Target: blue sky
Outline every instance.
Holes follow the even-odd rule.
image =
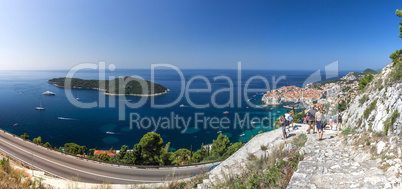
[[[291,0],[257,1],[176,0],[110,1],[17,1],[0,1],[0,70],[61,69],[68,69],[79,63],[95,63],[102,61],[115,64],[118,69],[131,68],[150,68],[151,63],[169,63],[183,69],[236,69],[238,61],[242,61],[243,69],[272,69],[311,70],[318,69],[338,59],[341,70],[362,70],[368,67],[376,69],[380,69],[390,62],[389,54],[402,47],[402,39],[398,38],[398,24],[400,20],[395,14],[395,10],[402,7],[402,3],[395,0],[384,1],[364,0]]]

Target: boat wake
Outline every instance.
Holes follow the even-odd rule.
[[[72,118],[58,117],[58,119],[63,120],[76,120],[78,119]]]
[[[107,131],[106,134],[112,134],[110,135],[118,134],[118,133]]]

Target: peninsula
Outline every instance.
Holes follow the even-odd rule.
[[[379,73],[371,69],[367,69],[362,72],[350,72],[345,76],[339,79],[321,82],[319,83],[313,83],[307,84],[305,88],[302,88],[294,86],[284,86],[280,88],[269,91],[265,94],[263,96],[261,99],[266,105],[280,105],[287,104],[298,105],[295,107],[308,107],[314,104],[321,106],[326,107],[326,111],[335,114],[339,107],[342,111],[347,107],[343,106],[346,102],[353,100],[357,94],[359,87],[359,82],[365,74],[375,74]],[[292,106],[283,106],[289,108]]]
[[[87,80],[76,78],[67,78],[64,77],[60,78],[54,78],[47,81],[57,87],[65,87],[65,82],[71,82],[71,88],[80,89],[89,89],[105,91],[105,95],[121,95],[142,96],[154,96],[161,95],[165,94],[171,90],[162,85],[154,83],[150,81],[136,78],[128,77],[117,78],[112,80]],[[143,90],[143,85],[145,86]],[[124,88],[124,90],[119,90]]]

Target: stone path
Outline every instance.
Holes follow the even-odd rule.
[[[381,159],[371,160],[370,155],[366,153],[360,148],[357,149],[353,146],[344,146],[344,138],[336,136],[337,132],[333,131],[325,130],[324,135],[324,140],[320,141],[316,141],[316,134],[308,134],[308,140],[305,145],[300,151],[300,153],[304,153],[305,159],[298,164],[298,169],[291,178],[288,189],[311,188],[385,188],[402,188],[401,179],[397,174],[391,174],[391,172],[384,172],[376,166]]]

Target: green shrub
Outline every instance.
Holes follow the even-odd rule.
[[[368,118],[371,113],[376,107],[377,101],[379,99],[374,100],[369,106],[370,107],[367,107],[363,114],[364,118],[367,119],[368,119]]]
[[[394,60],[394,64],[395,64],[394,68],[391,70],[390,75],[390,80],[394,82],[395,82],[399,81],[402,77],[402,61],[400,60]],[[390,83],[392,83],[391,81]]]
[[[342,134],[346,136],[347,135],[351,132],[352,128],[351,130],[351,127],[349,127],[345,129],[342,131]]]
[[[396,120],[400,115],[401,114],[397,111],[399,110],[395,110],[391,117],[387,118],[385,122],[384,120],[384,134],[387,135],[388,135],[388,132],[391,127],[392,129],[393,124],[397,121]]]
[[[397,50],[390,55],[389,57],[393,60],[397,59],[398,58],[399,58],[402,53],[402,49],[398,50]]]
[[[42,140],[40,136],[38,137],[33,139],[33,143],[37,144],[42,145]]]
[[[21,135],[21,138],[26,139],[26,140],[29,139],[29,135],[27,133],[23,133],[25,134]]]
[[[360,81],[359,84],[359,89],[363,90],[366,86],[367,84],[371,82],[374,78],[373,74],[369,73],[367,73],[367,75],[366,73]]]

